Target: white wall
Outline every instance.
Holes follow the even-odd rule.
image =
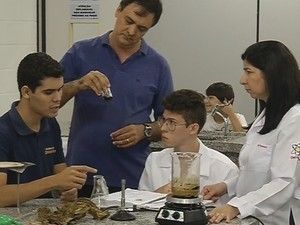
[[[243,89],[239,82],[240,75],[242,71],[242,63],[240,56],[247,46],[255,42],[256,38],[256,1],[242,0],[163,0],[164,12],[158,25],[151,29],[145,37],[148,43],[166,57],[170,64],[176,89],[183,88],[189,88],[204,92],[206,87],[213,82],[220,81],[231,83],[236,93],[235,106],[239,112],[244,113],[249,123],[254,119],[254,102]],[[295,27],[299,18],[300,0],[265,0],[261,2],[260,39],[277,39],[282,41],[295,53],[296,59],[300,60],[300,30]],[[69,0],[52,0],[47,2],[47,53],[59,60],[73,42],[70,35]],[[114,11],[120,0],[100,0],[100,18],[97,24],[78,24],[74,26],[73,40],[96,36],[101,34],[112,28],[114,23]],[[67,135],[72,112],[72,102],[61,109],[58,119],[62,127],[62,132]]]
[[[224,81],[232,84],[236,93],[236,108],[247,116],[248,122],[254,118],[254,103],[244,91],[238,82],[241,71],[241,64],[240,55],[248,45],[255,42],[256,16],[256,1],[242,0],[214,0],[185,0],[183,5],[183,0],[162,0],[164,7],[164,11],[160,22],[145,37],[149,43],[168,59],[174,76],[175,88],[191,88],[203,92],[210,83],[217,81]],[[1,5],[0,12],[0,27],[1,31],[0,40],[0,81],[2,85],[0,89],[0,114],[10,108],[11,100],[19,98],[16,86],[16,68],[21,58],[28,53],[36,50],[36,0],[30,0],[23,1],[17,0],[0,0]],[[69,9],[69,0],[52,0],[47,2],[47,53],[59,60],[74,41],[101,34],[112,28],[114,23],[114,11],[120,0],[100,0],[100,18],[98,23],[88,24],[74,24],[72,33],[70,28]],[[298,61],[300,56],[300,30],[297,25],[299,18],[300,0],[263,0],[261,4],[261,13],[260,34],[261,40],[268,39],[275,39],[283,41],[294,53]],[[58,119],[62,126],[63,133],[67,135],[72,111],[72,102],[61,110]]]
[[[73,43],[77,41],[82,39],[89,38],[102,34],[113,28],[114,22],[114,12],[117,6],[118,6],[119,0],[100,0],[100,15],[99,20],[95,21],[92,23],[77,23],[71,24],[70,15],[70,0],[52,0],[50,1],[46,1],[47,38],[47,53],[59,61],[65,53]],[[59,112],[57,119],[60,124],[62,133],[64,135],[68,135],[72,112],[73,101],[69,101]]]
[[[19,99],[19,93],[17,87],[16,73],[18,64],[23,57],[29,53],[36,51],[36,0],[25,0],[27,1],[19,0],[0,0],[1,7],[0,8],[0,28],[1,32],[0,37],[0,86],[1,84],[0,93],[0,115],[6,112],[10,107],[13,100]]]
[[[240,75],[242,71],[242,63],[240,56],[247,46],[255,42],[256,28],[256,1],[242,0],[225,0],[187,0],[183,6],[182,0],[162,0],[164,7],[164,11],[160,23],[147,34],[147,39],[152,46],[160,51],[168,60],[171,67],[176,89],[187,88],[197,90],[205,94],[205,90],[211,83],[220,81],[232,84],[236,96],[234,105],[237,110],[245,115],[249,123],[254,117],[254,102],[243,89],[239,82]]]
[[[299,65],[300,61],[300,31],[299,27],[300,11],[300,0],[265,0],[261,2],[261,25],[260,40],[274,39],[283,42],[292,51],[298,62]]]

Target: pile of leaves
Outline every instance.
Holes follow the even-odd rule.
[[[57,210],[53,211],[50,208],[46,207],[42,207],[38,209],[37,214],[37,220],[43,224],[43,225],[50,224],[65,225],[74,224],[74,221],[78,220],[84,217],[88,214],[90,214],[93,218],[94,219],[100,220],[105,218],[109,216],[109,212],[107,210],[99,209],[93,202],[88,199],[84,198],[80,198],[74,202],[70,202],[66,203],[61,207],[57,207]]]

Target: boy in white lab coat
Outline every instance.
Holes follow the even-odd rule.
[[[174,92],[165,98],[163,105],[165,109],[162,118],[160,119],[160,123],[162,134],[162,140],[167,148],[159,152],[152,152],[148,157],[146,161],[145,168],[140,179],[139,185],[139,189],[164,193],[171,193],[171,157],[170,153],[175,152],[200,152],[200,191],[203,186],[217,182],[226,180],[238,177],[238,168],[228,157],[219,152],[205,146],[198,137],[198,135],[206,120],[206,113],[203,95],[195,91],[183,89]],[[230,196],[227,195],[222,197],[222,202],[228,200]]]

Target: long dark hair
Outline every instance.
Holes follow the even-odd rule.
[[[299,68],[296,59],[285,45],[277,41],[262,41],[249,46],[242,55],[241,58],[249,63],[263,72],[266,82],[269,95],[267,101],[262,105],[265,109],[265,122],[263,127],[259,132],[260,134],[264,134],[268,133],[276,128],[287,111],[296,104],[300,102],[300,79]]]

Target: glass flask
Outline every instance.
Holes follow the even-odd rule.
[[[172,167],[171,188],[173,197],[182,198],[197,198],[199,194],[200,184],[200,154],[191,152],[175,152],[171,153],[172,161]]]
[[[103,176],[101,175],[94,175],[93,177],[93,181],[94,183],[92,192],[90,197],[92,201],[96,204],[99,209],[102,203],[102,206],[104,202],[101,201],[105,201],[105,197],[109,194],[108,188],[105,180]]]

